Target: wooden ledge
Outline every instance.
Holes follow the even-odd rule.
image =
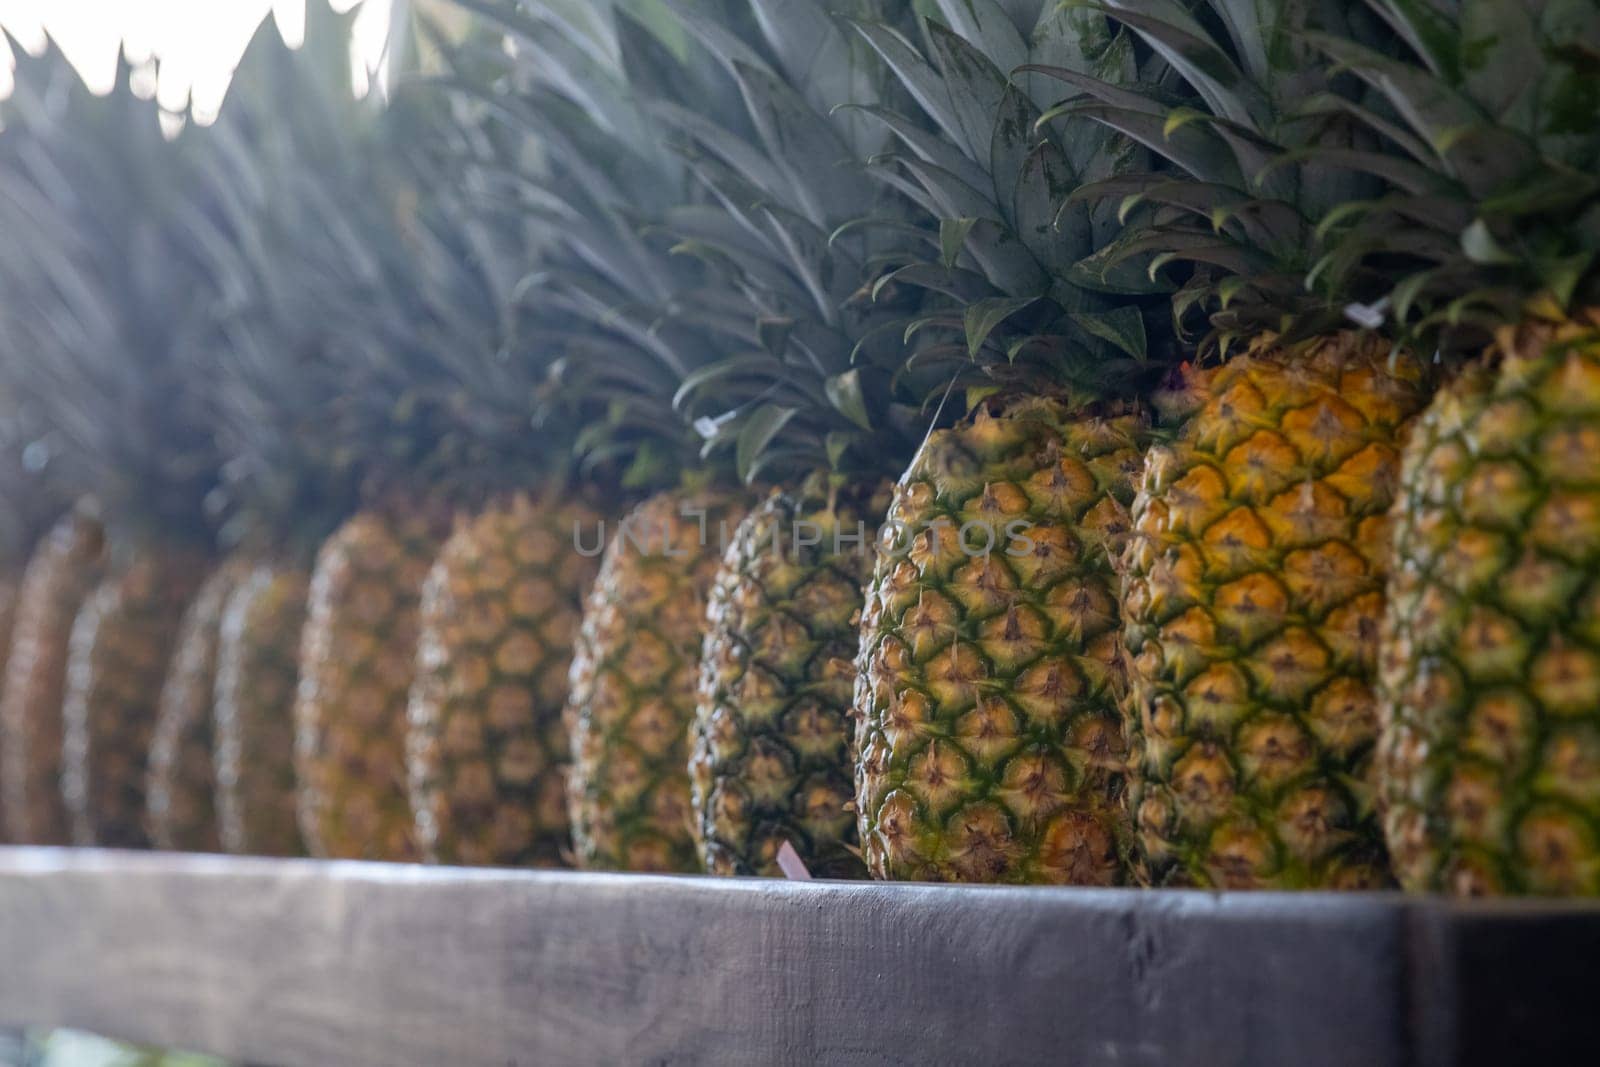
[[[1583,1061],[1593,1050],[1587,1024],[1600,957],[1600,903],[1454,903],[1384,894],[1237,894],[821,883],[511,871],[0,847],[0,1024],[78,1027],[126,1039],[287,1067],[592,1063],[1022,1063],[1398,1067]]]

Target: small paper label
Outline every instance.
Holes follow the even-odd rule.
[[[812,880],[812,876],[802,859],[789,842],[785,841],[780,847],[777,857],[777,862],[785,877],[789,880]]]

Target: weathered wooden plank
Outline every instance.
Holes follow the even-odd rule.
[[[600,1063],[1032,1063],[1184,1065],[1396,1065],[1482,1062],[1467,1052],[1488,1022],[1463,1022],[1460,1010],[1485,1011],[1481,972],[1495,969],[1501,1004],[1558,1044],[1576,1028],[1550,1030],[1537,997],[1518,1002],[1503,958],[1473,953],[1472,944],[1531,945],[1524,933],[1540,923],[1524,910],[1479,912],[1389,895],[1227,894],[808,883],[441,869],[408,866],[0,848],[0,1024],[63,1025],[262,1063],[383,1065]],[[1600,911],[1580,906],[1555,911],[1593,943]],[[1537,971],[1540,961],[1512,952],[1516,967]]]

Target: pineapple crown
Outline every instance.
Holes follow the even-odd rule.
[[[361,458],[342,436],[336,401],[348,388],[352,364],[339,357],[353,319],[347,307],[332,315],[321,308],[322,294],[348,292],[350,272],[343,261],[362,262],[361,209],[351,202],[370,194],[361,145],[372,138],[373,109],[356,101],[350,83],[349,44],[354,14],[336,15],[323,4],[308,7],[304,45],[294,51],[285,44],[270,18],[262,21],[245,50],[214,125],[200,133],[201,192],[185,221],[223,295],[214,312],[218,433],[225,460],[217,499],[224,545],[275,546],[293,558],[304,557],[355,505]],[[276,121],[286,108],[297,116],[294,123]]]
[[[1154,375],[1168,346],[1163,334],[1166,284],[1127,268],[1090,275],[1079,266],[1120,232],[1114,207],[1072,198],[1073,190],[1145,166],[1145,155],[1128,137],[1079,116],[1047,113],[1055,98],[1051,71],[1131,83],[1143,76],[1132,38],[1095,11],[1042,2],[1002,5],[934,0],[935,15],[916,24],[920,43],[894,27],[859,20],[854,27],[893,71],[920,114],[915,118],[883,106],[862,109],[894,134],[894,148],[872,159],[873,173],[914,200],[931,226],[912,261],[881,279],[880,286],[909,286],[931,294],[924,309],[904,323],[905,336],[927,339],[907,364],[941,389],[952,380],[966,387],[969,405],[997,391],[1068,393],[1084,400],[1129,394]]]
[[[229,482],[239,537],[261,530],[299,546],[311,544],[364,497],[374,504],[397,498],[443,506],[474,506],[521,475],[531,385],[516,393],[509,382],[484,383],[499,343],[499,290],[472,221],[464,219],[457,189],[424,150],[448,128],[433,101],[409,97],[385,108],[352,92],[349,63],[351,19],[317,7],[308,22],[305,47],[290,51],[265,23],[246,55],[217,125],[216,190],[231,199],[230,226],[216,241],[219,265],[239,282],[226,321],[230,341],[223,360],[231,409]],[[271,121],[287,105],[298,117],[294,124]]]
[[[0,561],[16,564],[26,557],[32,545],[69,505],[73,487],[63,482],[60,462],[49,462],[63,448],[63,441],[34,396],[28,366],[18,355],[37,340],[30,335],[42,325],[36,310],[48,288],[48,275],[22,254],[7,255],[0,249],[0,333],[12,340],[0,362],[0,496],[7,504],[0,512]],[[52,41],[38,57],[18,50],[16,88],[12,96],[0,101],[0,128],[12,127],[0,136],[0,220],[9,220],[15,211],[27,211],[36,194],[31,184],[11,179],[49,161],[40,151],[48,139],[45,126],[61,109],[46,107],[44,101],[73,91],[78,79]]]
[[[1335,0],[1273,0],[1265,4],[1232,0],[1112,0],[1086,7],[1124,25],[1167,65],[1167,75],[1156,85],[1130,86],[1076,71],[1029,66],[1070,86],[1077,93],[1046,113],[1047,121],[1068,114],[1086,116],[1122,132],[1148,148],[1161,165],[1090,183],[1072,193],[1072,199],[1113,203],[1125,226],[1121,235],[1080,264],[1083,273],[1104,275],[1132,261],[1179,284],[1171,305],[1180,329],[1193,315],[1202,318],[1201,352],[1226,354],[1233,344],[1270,329],[1289,341],[1338,325],[1343,303],[1370,290],[1377,280],[1366,270],[1323,270],[1328,233],[1346,203],[1376,196],[1411,175],[1382,164],[1381,137],[1372,124],[1385,122],[1386,107],[1352,76],[1319,63],[1308,35],[1319,28],[1381,51],[1394,48],[1389,34],[1363,10]]]
[[[161,123],[183,122],[187,116],[163,115],[147,93],[150,71],[119,57],[113,89],[102,97],[88,92],[52,43],[41,57],[30,57],[18,46],[17,89],[7,109],[0,212],[5,214],[6,325],[29,358],[8,360],[4,370],[11,393],[36,409],[40,433],[30,441],[29,465],[53,471],[60,484],[100,497],[109,523],[123,540],[152,536],[205,541],[210,535],[206,503],[219,467],[212,416],[209,312],[218,293],[182,222],[196,183],[192,127],[169,141]]]
[[[1334,275],[1358,267],[1379,270],[1390,282],[1382,302],[1366,311],[1386,314],[1399,335],[1426,351],[1477,348],[1502,324],[1533,316],[1556,319],[1600,301],[1600,103],[1600,8],[1586,3],[1367,0],[1370,8],[1409,52],[1395,57],[1351,38],[1319,31],[1307,40],[1386,100],[1395,119],[1369,111],[1354,112],[1383,142],[1384,152],[1361,162],[1374,174],[1401,176],[1385,195],[1350,203],[1329,225],[1335,240],[1323,263]]]
[[[637,97],[630,73],[677,58],[671,47],[688,48],[659,2],[633,3],[633,13],[563,0],[518,5],[482,0],[458,0],[506,34],[500,51],[476,50],[474,70],[460,65],[434,83],[477,105],[485,134],[470,162],[497,209],[533,219],[547,233],[536,259],[513,284],[509,358],[546,371],[537,418],[558,438],[567,429],[575,464],[590,479],[615,480],[627,491],[669,486],[684,478],[732,481],[731,464],[700,456],[690,419],[672,403],[683,381],[718,358],[730,345],[719,321],[685,314],[686,307],[717,306],[708,271],[688,257],[675,255],[662,225],[669,212],[694,199],[683,162],[662,148]],[[727,101],[731,91],[710,64],[681,63],[682,90],[705,100]]]
[[[887,288],[874,283],[911,260],[924,237],[915,231],[916,205],[899,190],[874,180],[863,162],[887,146],[887,132],[861,107],[893,106],[900,90],[886,65],[840,17],[815,0],[752,2],[708,10],[680,2],[668,5],[684,31],[736,90],[737,110],[706,116],[667,62],[629,67],[649,116],[665,128],[705,198],[675,207],[663,223],[680,253],[698,258],[735,298],[685,307],[686,315],[722,323],[732,342],[727,355],[682,382],[675,403],[694,418],[706,456],[730,455],[741,479],[800,480],[819,470],[863,482],[898,474],[922,429],[918,411],[895,385],[903,318],[921,296],[909,287]],[[849,13],[863,18],[907,20],[910,4],[860,2]]]

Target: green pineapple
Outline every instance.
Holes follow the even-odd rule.
[[[1369,5],[1411,53],[1400,60],[1338,34],[1318,34],[1311,42],[1386,98],[1399,120],[1381,129],[1383,153],[1356,163],[1384,174],[1398,168],[1410,179],[1390,197],[1351,206],[1329,259],[1335,266],[1359,265],[1387,276],[1386,298],[1367,309],[1391,316],[1399,336],[1423,350],[1471,357],[1467,368],[1429,405],[1406,448],[1393,511],[1392,562],[1381,629],[1377,718],[1383,728],[1377,758],[1385,834],[1399,881],[1409,890],[1472,894],[1600,894],[1600,804],[1596,803],[1597,655],[1593,627],[1600,475],[1594,466],[1600,426],[1600,300],[1594,267],[1600,214],[1600,118],[1588,58],[1600,44],[1600,15],[1585,5],[1466,4],[1424,9],[1381,1]]]
[[[1124,271],[1104,293],[1083,286],[1074,266],[1118,232],[1114,211],[1063,200],[1084,183],[1113,178],[1142,160],[1126,139],[1079,119],[1054,130],[1039,121],[1052,98],[1044,78],[1007,79],[1007,72],[1030,59],[1134,82],[1140,76],[1131,43],[1098,13],[1030,3],[990,12],[952,1],[922,26],[922,44],[881,24],[861,23],[857,30],[902,80],[933,132],[892,111],[871,112],[897,135],[899,150],[873,161],[884,180],[910,190],[939,229],[918,259],[885,280],[940,294],[911,324],[931,342],[907,363],[942,376],[931,396],[965,396],[969,415],[929,433],[898,483],[862,612],[855,698],[857,809],[865,857],[873,876],[898,879],[1114,885],[1127,880],[1126,745],[1120,707],[1126,689],[1113,568],[1130,523],[1128,511],[1147,439],[1147,417],[1132,398],[1161,355],[1158,286]]]
[[[864,873],[856,844],[849,708],[853,693],[856,622],[871,558],[866,546],[887,502],[887,489],[864,493],[852,486],[831,488],[824,477],[813,477],[791,491],[775,491],[736,528],[710,590],[690,763],[693,809],[702,861],[710,873],[777,875],[779,850],[787,843],[815,877],[859,877]]]

